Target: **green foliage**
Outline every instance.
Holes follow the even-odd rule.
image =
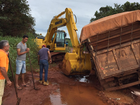
[[[12,66],[14,73],[15,75],[16,69],[16,63],[17,51],[16,47],[19,42],[21,42],[22,38],[23,37],[16,37],[6,36],[4,37],[0,36],[0,41],[3,40],[8,40],[10,45],[10,47],[9,54]],[[33,40],[32,37],[29,37],[28,41],[27,42],[27,47],[30,48],[30,56],[31,62],[33,69],[37,69],[38,67],[37,54],[38,50],[37,46]],[[30,67],[28,54],[26,54],[27,58],[26,56],[27,60],[26,58],[26,64],[27,70],[30,70]],[[10,69],[8,72],[8,76],[11,77],[12,76],[11,71]],[[28,36],[33,36],[31,34],[29,35],[28,33]]]
[[[1,27],[0,30],[0,36],[3,36],[3,33]]]
[[[70,52],[71,51],[71,47],[68,46],[68,48],[67,46],[65,52]]]
[[[70,39],[69,38],[65,38],[65,42],[66,40],[68,42],[68,46],[66,48],[65,52],[71,52],[71,48],[73,47]]]
[[[72,44],[70,39],[68,38],[66,38],[65,41],[68,41],[68,46],[71,47],[72,47]]]
[[[34,18],[29,14],[30,10],[27,0],[1,0],[0,3],[0,29],[4,30],[2,32],[4,36],[22,36],[22,35],[27,33],[30,32],[34,33],[34,29],[33,26],[35,25],[34,22]]]
[[[122,5],[116,3],[114,4],[114,8],[110,6],[102,7],[99,9],[99,13],[97,10],[94,15],[95,17],[96,18],[91,18],[90,22],[94,21],[107,16],[119,13],[127,11],[140,10],[140,4],[137,2],[131,3],[127,1],[127,2]]]

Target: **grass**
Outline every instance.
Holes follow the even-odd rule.
[[[10,47],[9,54],[12,66],[12,68],[15,75],[16,69],[16,63],[17,51],[16,47],[19,42],[21,42],[22,38],[23,37],[18,37],[4,36],[6,37],[0,36],[0,41],[3,40],[8,40],[10,45]],[[31,39],[35,38],[33,36],[29,34],[29,38],[27,42],[27,47],[30,48],[30,53],[29,51],[30,55],[30,57],[33,70],[34,69],[39,67],[38,65],[37,56],[38,50],[37,46],[33,40]],[[26,64],[27,70],[30,70],[30,67],[28,54],[26,54],[27,58],[26,56]],[[12,70],[8,70],[8,76],[10,77],[12,76],[11,71]]]

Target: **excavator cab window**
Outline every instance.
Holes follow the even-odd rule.
[[[64,31],[56,31],[57,35],[56,36],[55,42],[57,47],[64,47],[66,34]],[[52,42],[53,41],[55,34],[55,32],[52,38]]]
[[[65,32],[60,32],[62,31],[58,32],[57,31],[56,42],[57,47],[64,47],[65,41]]]

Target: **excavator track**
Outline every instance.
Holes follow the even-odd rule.
[[[51,52],[52,62],[56,63],[63,60],[65,55],[65,52]]]

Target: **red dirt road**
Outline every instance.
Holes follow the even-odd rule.
[[[107,94],[111,96],[110,93],[106,93],[98,90],[99,89],[96,89],[100,87],[97,81],[93,78],[91,79],[94,79],[94,82],[86,83],[77,81],[77,79],[73,77],[68,77],[63,74],[59,69],[57,65],[56,67],[49,68],[48,75],[48,79],[50,83],[48,86],[44,86],[38,83],[39,77],[39,73],[34,73],[34,75],[35,83],[36,87],[40,88],[40,90],[34,90],[32,81],[31,74],[30,72],[27,72],[26,77],[26,83],[27,81],[30,86],[28,87],[23,87],[23,89],[22,90],[18,90],[18,94],[21,99],[20,104],[21,105],[119,105],[114,102],[108,101],[109,99],[103,95],[106,94]],[[13,85],[10,87],[5,86],[5,91],[3,99],[3,105],[16,105],[17,100],[16,98],[14,86]],[[132,100],[128,98],[130,102],[132,101],[134,100]],[[121,105],[126,105],[124,104],[120,104]],[[121,99],[123,99],[122,96]]]

